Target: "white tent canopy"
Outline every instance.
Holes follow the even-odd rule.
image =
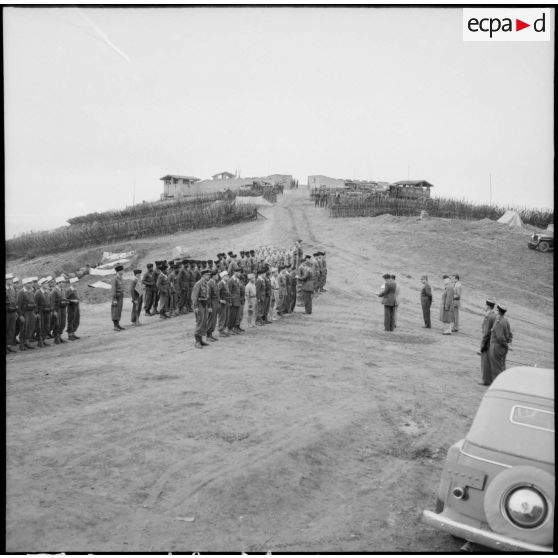
[[[506,224],[510,226],[519,227],[523,227],[523,223],[517,211],[511,210],[507,210],[505,213],[498,221],[500,223]]]

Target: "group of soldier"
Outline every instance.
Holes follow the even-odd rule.
[[[217,254],[217,259],[195,260],[187,258],[179,260],[163,260],[147,264],[147,270],[135,269],[130,291],[132,302],[131,322],[135,326],[142,325],[140,319],[142,307],[146,316],[159,315],[162,320],[193,312],[196,320],[195,337],[195,347],[202,348],[218,340],[216,333],[223,337],[245,333],[242,327],[244,317],[249,327],[263,326],[293,313],[297,302],[303,307],[306,314],[312,314],[312,297],[324,292],[327,278],[327,267],[325,252],[321,251],[303,256],[302,241],[298,240],[292,249],[262,247],[256,250],[243,250],[237,255],[232,251]],[[116,266],[116,275],[112,282],[111,316],[115,331],[126,329],[120,325],[124,292],[123,266]]]
[[[80,320],[79,298],[75,287],[78,277],[68,277],[64,274],[54,278],[50,276],[44,277],[27,277],[20,280],[11,273],[6,273],[6,346],[7,352],[14,352],[16,345],[22,351],[49,346],[48,339],[52,339],[56,345],[67,341],[61,337],[65,329],[71,342],[80,339],[76,334]]]
[[[478,353],[481,357],[481,372],[482,378],[481,385],[490,385],[497,376],[506,369],[506,357],[511,345],[513,337],[509,322],[505,315],[507,311],[506,303],[496,301],[490,298],[486,302],[482,331],[481,347]],[[444,286],[441,298],[440,311],[440,320],[443,326],[442,335],[450,335],[459,331],[459,313],[461,304],[462,288],[459,274],[442,274]],[[395,275],[385,273],[383,277],[385,281],[378,295],[382,298],[382,303],[384,307],[384,326],[386,331],[394,331],[397,324],[397,316],[399,288],[395,280]],[[432,291],[427,275],[422,275],[421,280],[422,286],[420,292],[420,298],[425,328],[431,328],[431,319],[430,312],[432,301]]]

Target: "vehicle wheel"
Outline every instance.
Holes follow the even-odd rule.
[[[484,509],[488,523],[492,530],[498,533],[527,542],[542,545],[551,545],[553,541],[554,515],[554,498],[555,477],[545,471],[529,466],[518,466],[507,470],[497,475],[487,488],[484,499]],[[535,489],[546,501],[546,515],[543,519],[541,524],[531,528],[518,526],[512,521],[506,512],[506,500],[515,490],[523,487],[527,489]]]
[[[549,243],[545,241],[539,243],[538,248],[541,252],[547,252],[549,249]]]

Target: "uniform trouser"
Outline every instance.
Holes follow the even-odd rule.
[[[255,320],[256,304],[257,303],[253,302],[248,304],[247,311],[247,321],[249,326],[251,326],[255,325]]]
[[[9,347],[9,345],[15,345],[16,327],[16,320],[17,318],[15,310],[10,312],[7,312],[6,317],[6,343]]]
[[[35,312],[32,310],[28,310],[30,311],[25,311],[23,315],[20,319],[22,320],[20,327],[20,342],[23,335],[23,341],[27,342],[31,341],[35,330],[36,318]]]
[[[220,303],[219,317],[218,322],[218,328],[221,333],[228,327],[229,313],[230,305],[226,303]]]
[[[51,321],[51,310],[49,310],[40,312],[40,324],[41,322],[40,331],[40,336],[43,340],[48,337],[51,327],[50,323]]]
[[[123,303],[123,295],[119,295],[113,302],[111,306],[111,319],[115,322],[119,322],[121,318]],[[63,332],[61,330],[59,333]]]
[[[431,306],[431,301],[428,297],[424,297],[422,298],[421,299],[421,303],[424,323],[426,327],[430,328],[431,326],[430,310]]]
[[[216,300],[211,303],[212,312],[208,315],[207,335],[212,335],[216,327],[220,311],[220,304],[218,300]]]
[[[273,289],[270,302],[270,319],[274,318],[276,314],[277,308],[278,291]]]
[[[482,383],[489,385],[492,383],[492,375],[490,362],[489,349],[485,351],[481,352],[481,373]]]
[[[297,281],[296,290],[296,298],[298,301],[297,306],[303,306],[304,302],[302,292],[302,285],[301,283]]]
[[[238,314],[239,310],[239,306],[237,306],[231,305],[230,309],[230,313],[229,317],[228,326],[229,329],[232,329],[236,327],[236,321]]]
[[[395,329],[397,325],[398,311],[398,305],[396,304],[393,308],[393,329]]]
[[[193,289],[193,285],[189,285],[188,289],[187,298],[187,307],[189,312],[193,311],[192,303],[191,300],[191,296]]]
[[[181,288],[178,299],[178,309],[180,313],[186,312],[187,307],[188,288]]]
[[[142,308],[143,300],[143,295],[141,295],[134,301],[133,302],[132,307],[131,318],[131,322],[134,323],[139,320]],[[68,333],[70,333],[70,327],[68,322]],[[69,318],[68,321],[69,323]]]
[[[269,320],[269,314],[271,299],[271,295],[266,295],[265,298],[264,306],[263,311],[263,318]]]
[[[454,304],[454,309],[453,307],[454,315],[454,323],[453,328],[456,332],[458,330],[459,326],[459,304]]]
[[[506,369],[506,357],[508,350],[507,346],[504,346],[498,343],[493,343],[491,342],[489,350],[489,357],[491,372],[492,381],[502,372]]]
[[[308,291],[304,290],[303,292],[302,290],[303,301],[305,309],[305,313],[308,314],[312,314],[312,291]]]
[[[151,311],[154,301],[154,289],[149,287],[146,287],[145,292],[145,305],[144,303],[145,312],[148,313]]]
[[[160,313],[163,314],[167,315],[169,312],[170,306],[170,295],[167,293],[161,293],[159,299],[159,301]]]
[[[195,335],[199,335],[202,336],[206,335],[207,331],[208,312],[208,308],[207,303],[198,301],[196,308],[197,309],[196,316],[196,322]]]
[[[278,299],[276,305],[276,313],[279,314],[285,312],[286,295],[284,292],[278,291],[281,293],[278,295]]]
[[[291,292],[291,297],[289,311],[291,313],[293,312],[296,305],[297,293],[296,289],[293,288]]]
[[[241,325],[244,313],[244,309],[245,303],[241,303],[239,307],[239,308],[236,319],[235,324],[236,327],[240,327],[240,325]]]
[[[79,303],[77,304],[70,303],[68,307],[68,314],[67,319],[68,317],[67,334],[74,334],[77,330],[79,326],[80,320],[80,314]]]
[[[158,312],[159,301],[160,299],[160,294],[158,290],[156,289],[153,295],[153,312],[156,313]]]
[[[264,315],[265,303],[265,299],[261,299],[263,300],[257,300],[256,305],[256,321],[262,322]]]
[[[392,306],[384,305],[384,326],[386,331],[393,331],[394,323],[394,308],[396,307]]]

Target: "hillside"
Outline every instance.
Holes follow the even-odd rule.
[[[313,316],[297,313],[274,324],[217,342],[201,351],[194,349],[192,314],[168,320],[144,317],[145,327],[113,333],[108,302],[82,304],[81,340],[35,351],[7,355],[7,478],[6,543],[8,552],[68,551],[125,552],[153,551],[390,552],[456,552],[461,543],[420,523],[422,509],[432,509],[446,449],[466,433],[482,396],[478,355],[483,303],[488,294],[506,302],[514,340],[509,362],[554,367],[553,256],[527,249],[528,232],[518,232],[493,222],[391,217],[331,219],[309,199],[303,188],[280,195],[276,206],[260,210],[268,219],[132,241],[32,259],[10,262],[10,270],[20,275],[40,274],[73,262],[88,263],[104,250],[137,250],[139,265],[171,257],[174,246],[186,246],[194,258],[214,257],[218,252],[256,248],[261,245],[288,246],[301,237],[305,251],[326,250],[328,265],[328,292],[315,298]],[[464,287],[460,334],[443,337],[437,320],[443,272],[459,272]],[[397,332],[383,332],[383,309],[376,294],[386,271],[395,273],[402,289]],[[423,329],[419,297],[420,277],[424,272],[430,276],[434,297],[432,330]],[[130,299],[126,298],[123,325],[129,321]],[[81,279],[80,293],[92,292]]]

